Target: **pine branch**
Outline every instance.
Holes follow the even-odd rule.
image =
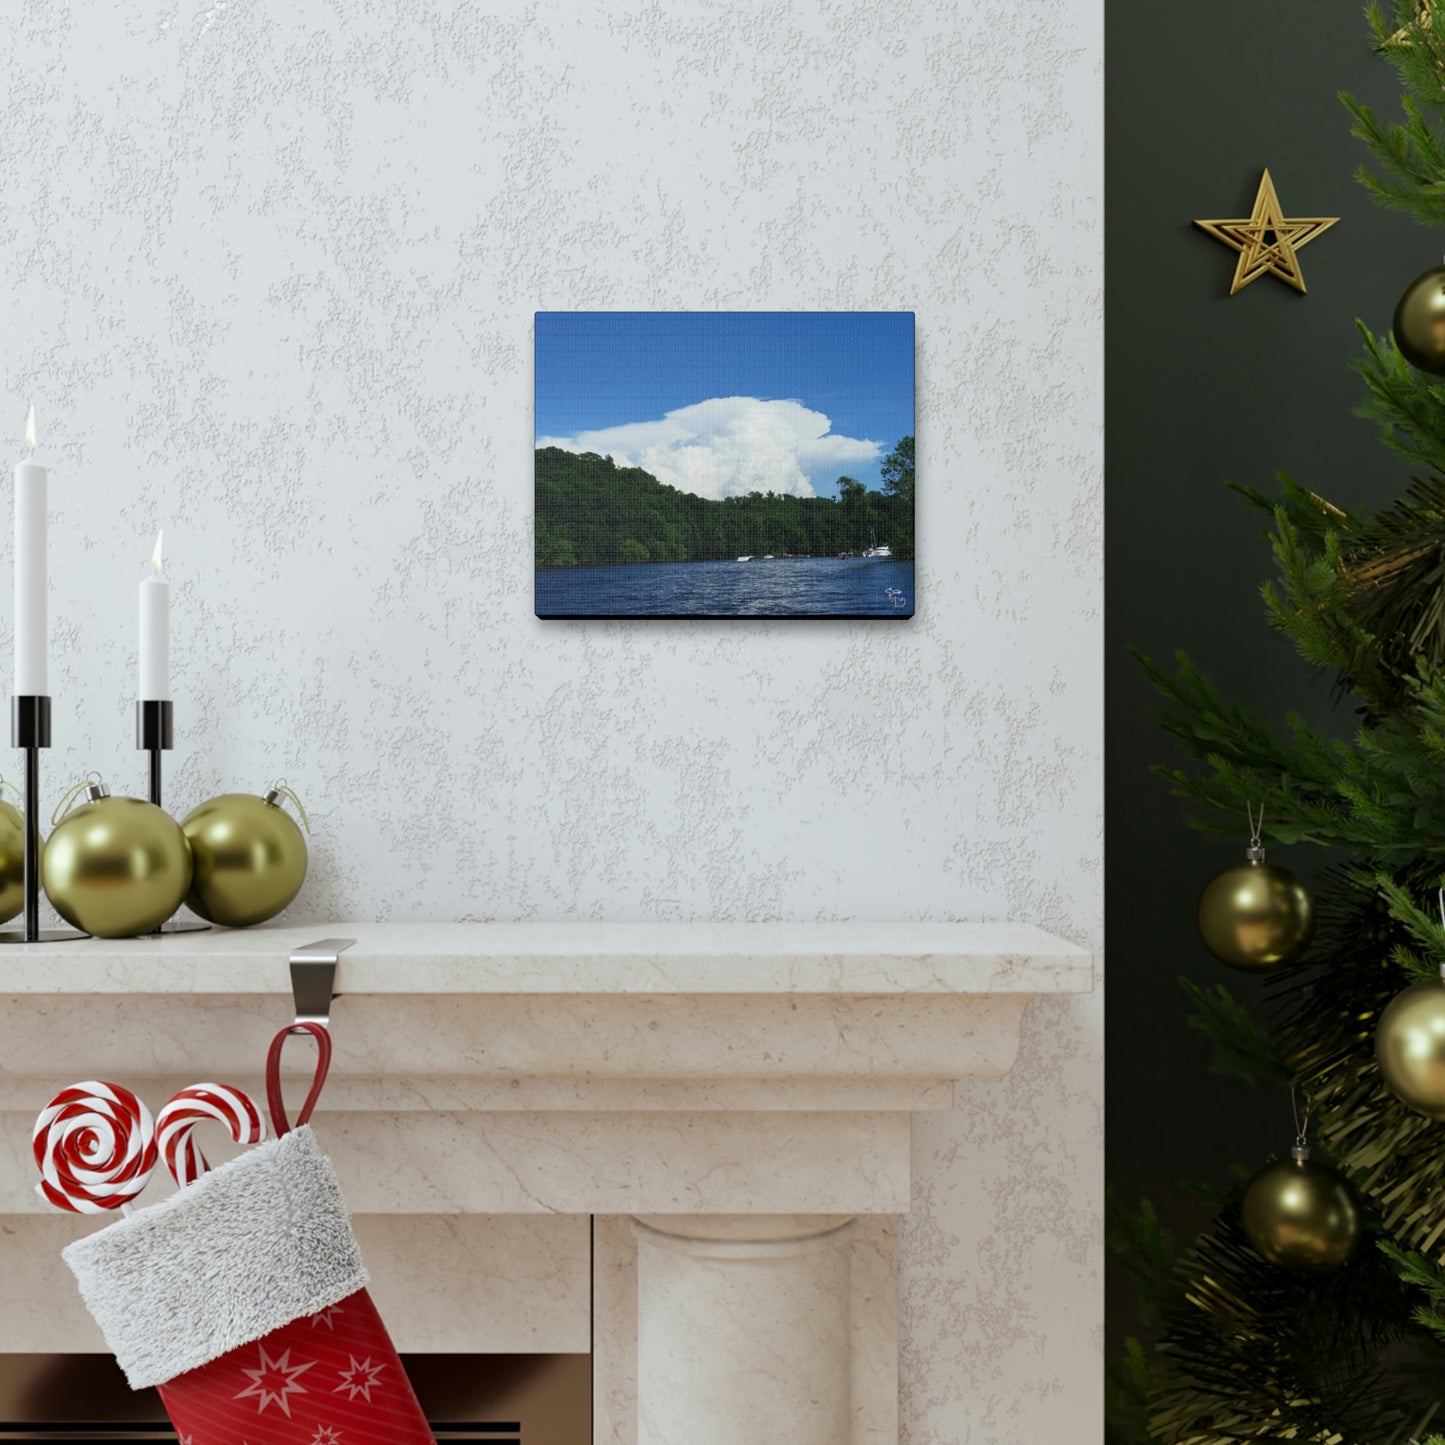
[[[1375,637],[1375,630],[1359,605],[1359,596],[1376,586],[1353,577],[1348,561],[1362,546],[1358,525],[1333,508],[1330,516],[1314,506],[1306,510],[1287,494],[1276,510],[1273,550],[1280,581],[1267,583],[1260,589],[1272,627],[1292,640],[1299,655],[1317,669],[1335,672],[1337,692],[1352,691],[1372,715],[1389,714],[1400,702],[1399,669],[1388,664]]]
[[[1293,1076],[1289,1066],[1271,1037],[1232,996],[1223,984],[1215,984],[1212,990],[1200,987],[1182,976],[1179,981],[1195,1005],[1195,1011],[1188,1015],[1188,1025],[1206,1035],[1214,1045],[1210,1071],[1216,1074],[1236,1077],[1252,1084],[1264,1082],[1292,1084]]]
[[[1394,1263],[1397,1273],[1404,1284],[1424,1294],[1428,1302],[1416,1307],[1413,1318],[1421,1325],[1445,1343],[1445,1283],[1445,1270],[1437,1263],[1416,1252],[1404,1249],[1388,1241],[1380,1241],[1378,1246],[1382,1253]]]
[[[1276,473],[1277,491],[1267,494],[1258,488],[1233,481],[1225,482],[1226,487],[1241,497],[1254,509],[1268,513],[1273,524],[1276,520],[1282,507],[1292,526],[1316,548],[1322,548],[1328,531],[1349,532],[1356,520],[1347,510],[1327,500],[1312,490],[1295,481],[1285,472]]]
[[[1433,478],[1415,480],[1402,498],[1351,533],[1347,546],[1334,557],[1339,604],[1346,609],[1352,626],[1371,638],[1379,637],[1375,664],[1403,679],[1423,665],[1436,670],[1445,664],[1445,481]]]
[[[1438,1409],[1438,1394],[1390,1363],[1424,1334],[1412,1319],[1408,1294],[1388,1261],[1375,1250],[1363,1250],[1342,1268],[1320,1279],[1271,1267],[1252,1249],[1239,1224],[1237,1194],[1233,1203],[1183,1257],[1175,1277],[1176,1293],[1165,1314],[1165,1338],[1152,1363],[1151,1425],[1162,1445],[1239,1445],[1246,1441],[1332,1441],[1339,1445],[1381,1445],[1419,1431]]]
[[[1174,1270],[1182,1251],[1178,1241],[1160,1222],[1150,1200],[1142,1200],[1137,1214],[1131,1213],[1112,1189],[1106,1189],[1106,1241],[1109,1251],[1128,1272],[1139,1288],[1141,1317],[1146,1327],[1152,1327],[1157,1321],[1165,1299],[1168,1295]]]
[[[1445,962],[1445,933],[1439,920],[1416,903],[1417,893],[1384,874],[1378,874],[1370,881],[1387,903],[1390,915],[1401,927],[1413,949],[1404,940],[1394,947],[1390,957],[1404,976],[1399,982],[1401,987],[1409,981],[1434,981],[1440,977],[1440,968]]]
[[[1395,67],[1400,82],[1402,119],[1392,122],[1381,121],[1370,108],[1348,94],[1340,97],[1353,118],[1352,133],[1367,146],[1374,159],[1373,166],[1362,166],[1357,172],[1357,180],[1380,205],[1407,213],[1426,226],[1439,227],[1445,223],[1445,156],[1428,113],[1445,109],[1445,18],[1435,9],[1422,13],[1416,3],[1397,3],[1389,17],[1376,2],[1366,12],[1377,50]],[[1407,33],[1400,41],[1394,38],[1403,26]]]
[[[1106,1248],[1124,1268],[1136,1287],[1142,1321],[1147,1329],[1155,1329],[1173,1289],[1173,1279],[1182,1250],[1176,1238],[1162,1226],[1150,1200],[1141,1201],[1138,1213],[1131,1213],[1112,1189],[1106,1189]],[[1109,1361],[1106,1368],[1106,1445],[1158,1445],[1148,1425],[1151,1369],[1148,1357],[1138,1339],[1126,1339],[1124,1358]]]
[[[1391,337],[1378,337],[1360,321],[1356,323],[1365,347],[1365,355],[1351,365],[1364,380],[1368,395],[1357,411],[1360,416],[1378,423],[1382,442],[1413,465],[1422,466],[1434,472],[1445,472],[1445,384],[1411,366],[1402,356]]]
[[[1192,769],[1157,768],[1179,794],[1207,803],[1220,816],[1197,825],[1238,836],[1247,804],[1264,807],[1268,836],[1284,843],[1309,843],[1352,851],[1386,868],[1437,849],[1445,838],[1445,793],[1438,781],[1445,764],[1445,670],[1431,669],[1401,681],[1402,703],[1393,713],[1358,729],[1352,741],[1323,736],[1296,717],[1289,718],[1289,742],[1279,742],[1251,711],[1225,704],[1187,656],[1180,654],[1178,672],[1170,675],[1136,652],[1145,672],[1166,700],[1158,715],[1162,727],[1178,739],[1195,765]]]
[[[1106,1367],[1105,1445],[1160,1445],[1149,1426],[1150,1367],[1146,1352],[1138,1340],[1131,1337],[1125,1340],[1125,1354],[1121,1360],[1110,1361]]]

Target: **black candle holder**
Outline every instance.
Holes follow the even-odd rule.
[[[162,806],[162,753],[173,748],[173,703],[168,700],[137,700],[136,705],[136,747],[149,753],[149,801],[156,806]]]
[[[41,843],[40,817],[39,752],[51,745],[51,700],[48,695],[15,695],[11,699],[12,746],[25,751],[23,800],[24,848],[24,900],[22,930],[0,932],[0,944],[55,942],[85,938],[90,936],[72,929],[40,929],[39,924],[40,866]]]
[[[162,753],[172,749],[174,736],[173,703],[169,700],[136,700],[136,747],[149,755],[149,802],[158,807],[162,807]],[[206,931],[211,927],[202,921],[171,920],[152,931],[152,935]]]

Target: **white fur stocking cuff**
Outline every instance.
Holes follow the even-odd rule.
[[[168,1199],[68,1245],[62,1255],[78,1279],[83,1299],[134,1390],[162,1383],[349,1296],[366,1285],[367,1278],[339,1186],[309,1127],[301,1127],[280,1139],[249,1150]]]

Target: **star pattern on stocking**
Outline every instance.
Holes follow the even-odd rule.
[[[341,1445],[342,1437],[341,1433],[329,1425],[319,1424],[316,1428],[316,1432],[308,1445]]]
[[[275,1404],[287,1418],[291,1418],[290,1395],[307,1393],[306,1388],[297,1382],[297,1377],[312,1367],[314,1360],[292,1367],[289,1362],[291,1352],[289,1348],[273,1359],[268,1353],[264,1345],[259,1345],[259,1364],[257,1368],[242,1367],[242,1372],[251,1378],[252,1384],[235,1396],[236,1400],[250,1397],[258,1399],[258,1413],[262,1412],[271,1404]]]
[[[349,1391],[348,1400],[355,1400],[359,1395],[369,1403],[371,1400],[370,1391],[385,1367],[379,1364],[373,1365],[370,1355],[364,1361],[358,1361],[355,1356],[350,1356],[350,1369],[342,1371],[341,1383],[335,1387],[335,1392]]]
[[[310,1318],[310,1324],[314,1328],[319,1324],[323,1324],[329,1329],[334,1330],[334,1320],[337,1315],[343,1313],[341,1304],[335,1304],[314,1313]]]

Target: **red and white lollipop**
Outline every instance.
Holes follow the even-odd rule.
[[[127,1088],[100,1081],[86,1081],[66,1087],[39,1113],[33,1131],[33,1153],[42,1177],[36,1191],[58,1208],[76,1213],[99,1213],[119,1208],[129,1211],[129,1204],[147,1185],[158,1161],[155,1126],[147,1107]]]
[[[199,1083],[182,1090],[164,1105],[157,1116],[157,1142],[167,1167],[179,1185],[188,1185],[210,1170],[210,1166],[191,1134],[200,1123],[220,1122],[236,1144],[258,1144],[265,1136],[265,1125],[258,1107],[249,1095],[240,1089],[216,1083]]]

